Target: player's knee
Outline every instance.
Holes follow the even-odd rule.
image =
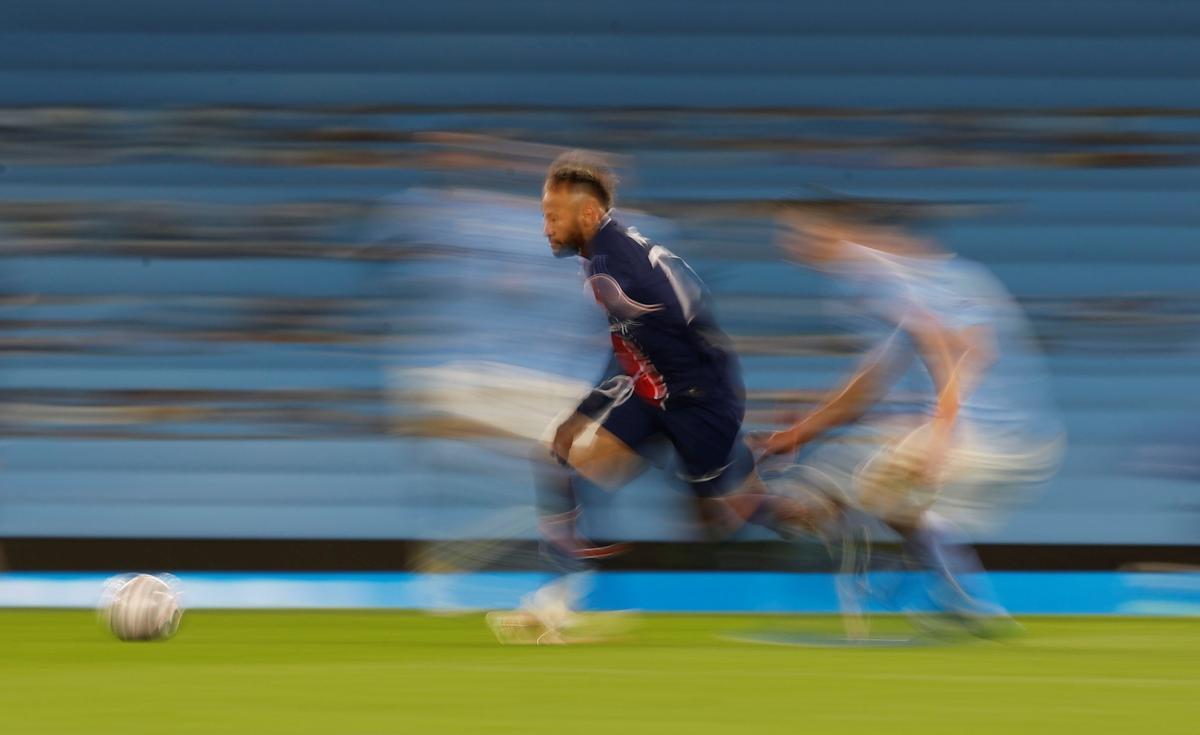
[[[582,476],[590,482],[604,490],[611,491],[617,490],[629,482],[637,474],[634,468],[625,462],[607,462],[585,461],[576,463],[573,457],[571,466]]]
[[[758,489],[759,481],[753,456],[744,443],[739,442],[727,458],[726,464],[709,470],[681,475],[697,497],[710,498],[726,495],[746,489]]]
[[[615,490],[628,483],[644,469],[645,463],[637,453],[611,434],[599,428],[594,439],[586,444],[578,444],[572,448],[569,458],[569,465],[595,485],[607,490]]]
[[[529,453],[530,462],[534,465],[535,472],[564,472],[579,476],[604,489],[612,489],[619,484],[618,468],[587,447],[573,447],[568,457],[564,458],[555,453],[549,444],[540,444]]]
[[[528,456],[529,460],[536,465],[551,462],[556,462],[557,460],[549,443],[539,442],[530,449]]]
[[[697,514],[701,524],[701,531],[705,533],[710,540],[717,541],[723,540],[738,530],[745,522],[727,504],[722,498],[704,497],[696,497],[696,504]]]

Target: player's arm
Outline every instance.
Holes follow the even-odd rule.
[[[934,416],[930,424],[931,436],[923,467],[913,468],[925,482],[935,483],[942,463],[950,446],[961,402],[971,391],[995,359],[994,335],[986,325],[976,325],[957,331],[950,330],[929,315],[917,314],[908,328],[934,384],[937,397]]]
[[[930,424],[931,431],[930,440],[922,467],[913,468],[914,472],[931,481],[935,478],[949,447],[961,400],[960,384],[963,376],[962,369],[968,358],[964,342],[928,315],[918,314],[911,319],[907,327],[925,366],[933,381],[937,398],[933,418]]]
[[[847,380],[826,395],[813,410],[788,428],[770,435],[764,443],[763,452],[767,455],[788,453],[833,429],[858,419],[880,398],[902,368],[898,363],[896,341],[900,336],[898,331],[869,353],[858,365]]]

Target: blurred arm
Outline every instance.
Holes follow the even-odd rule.
[[[967,362],[969,351],[964,341],[944,328],[932,317],[922,314],[913,319],[908,328],[934,384],[935,394],[937,398],[931,426],[932,432],[924,473],[930,479],[944,457],[949,445],[961,402],[960,391],[963,367]]]
[[[880,398],[899,372],[896,344],[897,334],[893,335],[868,354],[860,363],[848,379],[825,396],[818,406],[786,430],[774,433],[767,441],[765,453],[774,454],[789,452],[833,429],[858,419]]]
[[[936,485],[938,472],[950,446],[961,402],[972,390],[995,359],[995,342],[991,329],[984,325],[975,325],[956,332],[946,328],[930,316],[920,313],[908,328],[934,384],[937,398],[933,418],[930,423],[931,435],[923,466],[915,469],[923,481]]]

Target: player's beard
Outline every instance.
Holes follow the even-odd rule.
[[[552,242],[552,252],[556,258],[564,258],[579,255],[584,243],[583,233],[581,228],[577,227],[570,234],[557,243]]]
[[[578,246],[571,244],[554,244],[551,249],[555,258],[565,258],[578,255],[579,254],[579,250]]]

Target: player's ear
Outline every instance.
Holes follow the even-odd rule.
[[[600,210],[600,204],[593,199],[588,198],[584,205],[583,214],[586,222],[590,225],[594,225],[599,223],[603,216]]]

